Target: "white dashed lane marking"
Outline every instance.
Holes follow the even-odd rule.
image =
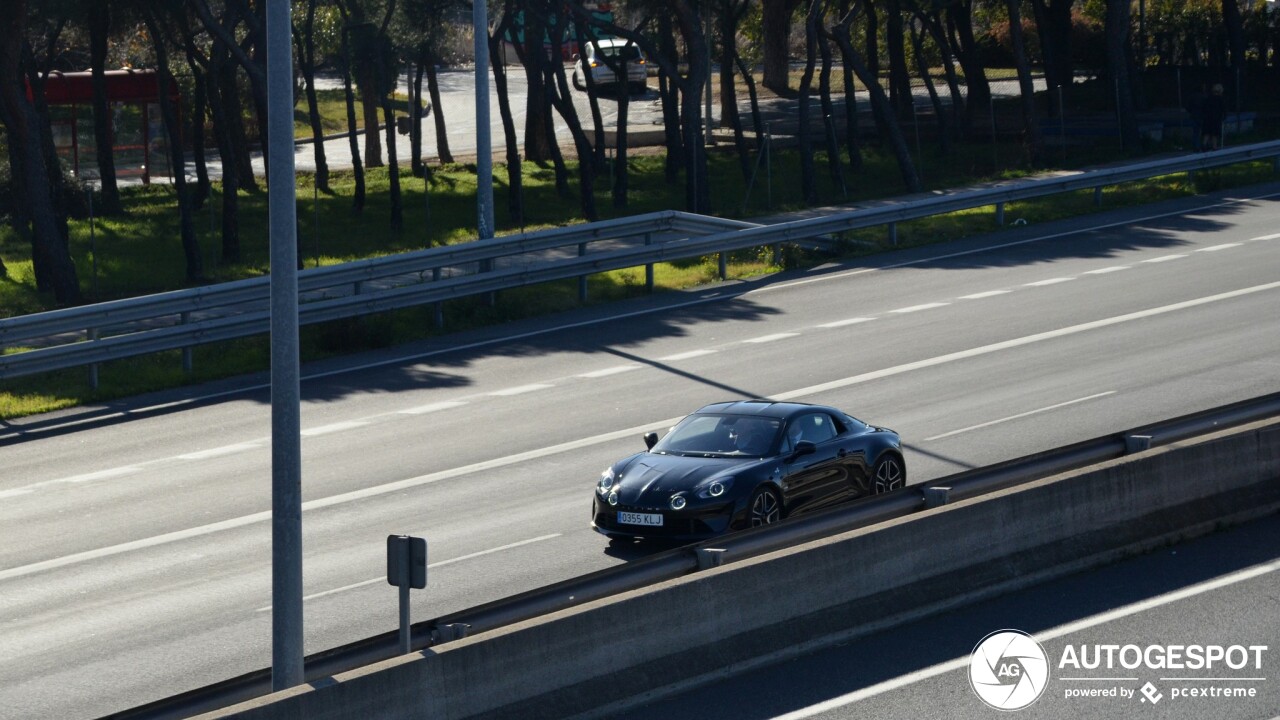
[[[672,362],[686,360],[713,354],[717,351],[713,350],[706,350],[704,349],[685,352],[659,358],[658,361],[663,362]]]
[[[1083,274],[1090,275],[1098,275],[1111,273],[1130,269],[1129,266],[1111,266],[1088,271]]]
[[[766,343],[793,337],[797,337],[798,333],[788,332],[783,332],[744,340],[744,342],[751,343]]]
[[[362,420],[352,421],[340,422],[314,428],[301,430],[300,434],[305,437],[313,437],[357,428],[369,425],[369,421]]]
[[[994,290],[992,291],[982,292],[964,296],[959,299],[974,300],[997,296],[1010,293],[1010,290]]]
[[[617,366],[603,369],[582,374],[577,377],[585,378],[599,378],[639,369],[643,366],[632,364],[629,365]]]
[[[1057,277],[1025,284],[1026,287],[1040,287],[1052,285],[1071,281],[1075,279],[1074,277]]]
[[[1141,261],[1141,262],[1151,264],[1160,263],[1183,258],[1188,256],[1184,254],[1172,254],[1170,255],[1162,256]]]
[[[943,302],[934,302],[892,310],[891,312],[897,314],[905,314],[942,307],[949,305],[949,303]]]
[[[179,458],[185,460],[197,461],[210,459],[230,455],[255,449],[263,446],[258,443],[249,442],[251,443],[242,443],[218,447],[192,453],[180,455]]]
[[[398,411],[401,414],[415,415],[426,414],[455,408],[464,406],[468,403],[460,401],[441,401]]]
[[[1240,247],[1242,243],[1226,243],[1223,244],[1197,249],[1196,252],[1213,252],[1231,248]]]
[[[554,386],[547,384],[527,384],[529,385],[518,386],[488,393],[489,395],[503,397],[518,395],[552,388]]]
[[[851,318],[828,323],[818,325],[817,327],[824,328],[837,328],[871,321],[875,318],[865,317],[859,317],[855,318]]]

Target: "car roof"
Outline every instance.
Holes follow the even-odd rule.
[[[733,401],[709,404],[699,409],[696,413],[752,415],[777,418],[787,418],[802,412],[818,410],[843,415],[840,411],[830,407],[796,402],[778,402],[760,399],[741,401]]]

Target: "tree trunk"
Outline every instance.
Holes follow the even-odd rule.
[[[799,145],[802,197],[805,203],[811,206],[817,204],[817,195],[814,165],[814,154],[811,136],[811,119],[810,96],[813,76],[815,71],[817,32],[818,19],[824,9],[823,0],[811,0],[805,23],[806,61],[799,88],[798,121],[797,137]]]
[[[317,94],[315,86],[315,64],[314,19],[317,0],[308,0],[305,20],[299,44],[298,65],[304,80],[309,123],[312,131],[315,166],[315,183],[318,190],[327,193],[332,192],[329,181],[329,172],[324,144],[324,135],[319,112]]]
[[[1024,128],[1024,139],[1027,149],[1029,162],[1033,167],[1041,163],[1041,139],[1035,111],[1034,90],[1030,67],[1026,54],[1020,14],[1020,0],[1007,0],[1014,57],[1017,67],[1020,90],[1020,99]]]
[[[365,146],[364,156],[367,167],[380,167],[384,166],[381,143],[380,125],[378,114],[380,99],[377,90],[375,74],[372,68],[366,68],[357,84],[360,94],[360,101],[363,114]]]
[[[705,89],[709,67],[709,48],[700,17],[686,0],[672,0],[670,6],[674,13],[687,47],[688,72],[681,89],[681,109],[685,148],[688,154],[686,169],[686,199],[688,211],[708,215],[710,207],[709,175],[705,149],[702,136],[702,94]]]
[[[524,14],[525,24],[523,49],[518,53],[525,69],[528,81],[526,108],[524,145],[526,158],[540,162],[553,158],[552,147],[555,141],[548,90],[545,86],[546,73],[544,67],[547,62],[543,42],[546,31],[545,19],[527,7]]]
[[[548,98],[564,120],[574,141],[578,157],[581,205],[584,217],[591,223],[599,219],[595,203],[594,187],[596,164],[594,160],[595,153],[577,114],[562,61],[562,42],[565,18],[562,14],[554,14],[553,19],[549,24],[552,60],[546,67],[548,74],[546,80],[550,94]],[[621,92],[626,92],[625,81],[621,86]]]
[[[196,169],[197,185],[192,197],[193,206],[197,210],[201,209],[210,194],[210,185],[205,152],[205,121],[207,110],[207,99],[208,85],[206,76],[194,63],[188,62],[194,80],[193,97],[191,103],[192,108],[189,125],[193,159]]]
[[[423,147],[422,138],[423,134],[422,123],[425,118],[422,102],[422,83],[425,71],[426,54],[424,49],[418,53],[417,58],[413,65],[412,83],[410,97],[410,134],[411,156],[411,173],[416,177],[426,177],[422,157]]]
[[[935,115],[940,154],[944,156],[949,155],[951,150],[950,137],[950,130],[945,111],[930,75],[928,65],[924,58],[924,48],[921,28],[917,23],[919,18],[912,18],[909,29],[918,71],[924,82]]]
[[[679,109],[681,105],[680,100],[679,79],[669,74],[665,67],[660,67],[659,78],[659,91],[661,99],[666,150],[665,165],[665,179],[670,184],[675,183],[679,174],[687,165],[687,153],[684,146]],[[658,18],[658,39],[660,52],[674,63],[677,58],[674,39],[674,30],[669,16],[661,13]]]
[[[353,173],[355,184],[352,209],[355,214],[362,214],[366,200],[366,188],[364,168],[359,147],[355,106],[355,95],[352,87],[351,70],[351,50],[347,32],[343,32],[341,37],[340,70],[343,80],[344,95],[348,127],[348,141],[353,164]]]
[[[1106,20],[1104,29],[1107,47],[1107,61],[1111,84],[1110,90],[1116,97],[1121,139],[1125,150],[1131,151],[1136,150],[1139,144],[1139,136],[1136,111],[1132,93],[1128,51],[1130,34],[1131,6],[1126,0],[1106,0]]]
[[[863,168],[863,159],[860,149],[856,92],[854,81],[855,74],[849,59],[841,48],[845,115],[845,126],[846,142],[850,168],[855,174]],[[835,35],[836,27],[831,30],[831,37],[839,43],[838,39]]]
[[[763,146],[763,139],[765,131],[765,125],[762,119],[755,82],[750,69],[739,55],[735,60],[747,87],[752,117],[753,129],[756,139],[756,149],[760,150]]]
[[[1063,110],[1059,105],[1059,87],[1064,101],[1072,88],[1073,72],[1070,53],[1072,0],[1033,0],[1032,5],[1040,41],[1050,113],[1053,117],[1059,117]]]
[[[153,42],[160,88],[159,103],[166,136],[166,145],[170,154],[174,184],[179,210],[181,243],[186,265],[186,280],[193,284],[203,280],[203,259],[195,232],[191,203],[185,179],[184,154],[182,149],[181,130],[174,104],[167,91],[173,81],[169,68],[165,35],[160,32],[156,20],[148,8],[145,21]]]
[[[907,65],[905,45],[905,33],[901,0],[886,0],[886,38],[889,66],[890,99],[898,117],[905,118],[910,115],[914,102],[910,77]]]
[[[60,230],[52,196],[57,168],[48,167],[41,146],[41,121],[23,86],[22,47],[27,13],[26,0],[10,0],[6,12],[0,11],[0,119],[4,124],[9,152],[15,207],[20,208],[21,218],[17,223],[30,226],[34,269],[39,290],[52,292],[57,303],[64,306],[79,303],[81,298],[76,271],[66,244],[65,233]],[[33,92],[42,92],[42,88],[33,88]]]
[[[868,90],[873,111],[882,134],[888,137],[890,147],[898,163],[906,189],[910,192],[920,192],[922,188],[910,151],[889,101],[877,77],[873,75],[852,44],[850,28],[857,12],[856,8],[847,14],[834,29],[834,34],[844,56],[852,66],[858,78]]]
[[[436,57],[432,55],[429,59],[426,70],[430,100],[433,107],[434,123],[437,141],[437,155],[440,163],[453,163],[454,159],[451,153],[448,141],[446,123],[443,113],[435,61]]]
[[[789,41],[792,14],[800,4],[800,0],[762,0],[763,52],[763,76],[762,85],[780,95],[789,95],[789,68],[790,64]]]
[[[105,69],[110,23],[110,4],[104,1],[89,3],[90,54],[92,73],[93,97],[92,102],[94,122],[95,152],[101,185],[101,201],[98,210],[101,215],[115,215],[123,212],[117,181],[114,159],[114,143],[112,123],[112,113],[108,103],[105,76]]]
[[[847,200],[848,190],[841,165],[839,144],[835,126],[835,113],[831,90],[831,76],[833,59],[829,41],[819,24],[815,24],[815,35],[822,64],[819,76],[819,91],[823,113],[823,122],[829,169],[834,185],[840,189],[843,198]]]
[[[737,5],[730,0],[721,7],[719,14],[719,32],[721,40],[721,48],[719,82],[720,87],[721,125],[726,123],[732,128],[735,147],[744,181],[750,180],[752,168],[750,154],[746,144],[739,112],[734,77],[735,62],[737,58],[736,35],[741,14]]]
[[[960,63],[965,79],[967,94],[965,122],[966,130],[971,130],[974,124],[974,114],[978,108],[986,109],[990,107],[991,97],[989,82],[986,77],[984,68],[977,54],[977,47],[972,25],[972,0],[964,0],[948,7],[946,11],[949,43],[952,51]]]
[[[240,247],[238,231],[238,201],[239,175],[227,167],[234,152],[234,146],[227,117],[227,106],[238,109],[238,103],[225,101],[218,86],[212,81],[209,85],[209,98],[216,142],[223,161],[221,231],[221,262],[230,264],[240,261]],[[211,52],[208,74],[212,80],[221,74],[221,63],[226,62],[226,50],[216,38]]]
[[[508,182],[508,211],[511,224],[522,227],[524,223],[522,179],[522,165],[516,131],[508,93],[506,67],[501,54],[502,43],[510,24],[511,6],[509,3],[504,16],[489,40],[490,63],[495,77],[495,87],[504,133]]]

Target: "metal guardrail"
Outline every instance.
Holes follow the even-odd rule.
[[[1269,395],[1136,428],[986,467],[964,472],[770,526],[743,531],[708,541],[659,552],[649,557],[560,582],[413,625],[411,645],[415,651],[690,574],[704,568],[735,562],[911,514],[935,505],[978,496],[1161,445],[1280,415],[1280,393]],[[121,720],[169,720],[213,710],[271,693],[271,670],[267,668],[105,717]],[[305,659],[307,681],[314,681],[399,655],[398,629],[312,655]]]
[[[1031,180],[768,226],[670,211],[577,226],[490,239],[299,272],[300,323],[308,324],[393,310],[568,278],[582,278],[595,273],[720,253],[752,247],[799,241],[868,227],[887,226],[894,237],[897,223],[965,209],[995,206],[997,222],[1002,224],[1004,204],[1079,190],[1269,158],[1280,168],[1280,140],[1072,175]],[[0,356],[0,379],[104,362],[133,356],[266,333],[270,325],[266,305],[270,279],[265,277],[0,320],[0,348],[51,335],[74,334],[73,342]],[[577,245],[575,256],[440,279],[439,270]],[[587,254],[586,244],[600,240],[646,236],[644,245]],[[417,275],[416,279],[399,286],[364,290],[364,284]],[[654,232],[688,232],[691,237],[650,244]],[[323,291],[350,286],[338,297],[325,297]],[[114,336],[108,329],[124,324],[130,328]]]

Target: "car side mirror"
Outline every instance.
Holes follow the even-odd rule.
[[[658,440],[658,436],[656,432],[650,432],[645,434],[644,434],[643,438],[647,448],[651,450],[656,444]]]
[[[813,442],[802,440],[797,443],[793,451],[792,456],[793,459],[816,453],[816,446]]]
[[[573,53],[572,56],[571,60],[575,62],[579,60],[581,56],[577,53]]]

